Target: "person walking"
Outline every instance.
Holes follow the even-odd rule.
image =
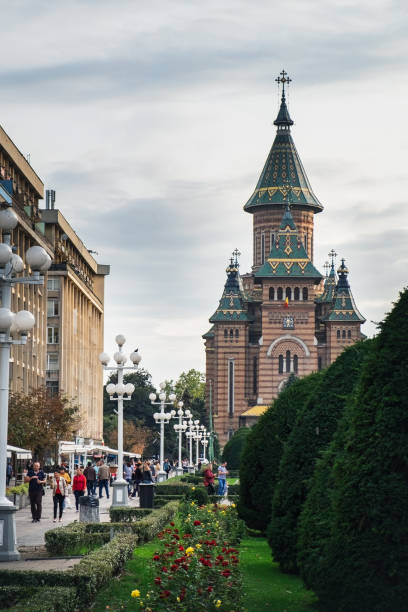
[[[153,478],[151,469],[148,461],[145,461],[143,465],[142,472],[142,479],[143,483],[148,483],[153,482]]]
[[[207,489],[208,495],[214,495],[215,491],[214,486],[214,482],[215,476],[212,471],[212,463],[209,463],[203,475],[204,477],[204,485]]]
[[[88,495],[91,496],[91,495],[95,495],[96,485],[96,472],[93,466],[92,465],[91,461],[88,461],[87,466],[84,471],[83,473],[86,479]]]
[[[25,478],[25,482],[29,482],[29,495],[31,507],[32,519],[32,523],[40,522],[42,510],[42,496],[45,494],[43,486],[46,482],[46,477],[44,473],[40,468],[40,462],[34,462],[32,469],[29,469]]]
[[[106,492],[106,496],[109,500],[109,485],[110,471],[108,466],[101,460],[99,467],[98,473],[99,479],[99,498],[103,497],[102,493],[103,487]]]
[[[87,482],[85,477],[80,467],[76,471],[76,475],[74,476],[72,488],[75,496],[76,512],[79,512],[79,498],[84,495],[87,486]]]
[[[131,496],[135,498],[136,494],[140,494],[139,491],[139,485],[141,481],[142,483],[143,477],[142,470],[142,466],[141,462],[138,462],[133,472],[132,478],[133,484],[133,491]]]
[[[7,463],[6,472],[6,485],[7,487],[10,485],[10,481],[13,473],[13,470],[11,462],[9,462]]]
[[[222,462],[220,466],[218,468],[218,483],[219,481],[218,494],[220,496],[224,496],[224,495],[226,491],[226,480],[228,472],[226,466],[227,466],[227,462]]]
[[[53,522],[57,522],[57,510],[59,506],[59,522],[62,522],[62,518],[64,506],[64,502],[66,494],[67,494],[68,486],[65,479],[61,473],[57,469],[54,474],[54,478],[52,484],[52,490],[54,510],[54,517]]]
[[[127,462],[127,463],[123,465],[123,474],[125,479],[128,484],[128,496],[130,495],[131,491],[131,487],[132,477],[133,471],[131,462]]]

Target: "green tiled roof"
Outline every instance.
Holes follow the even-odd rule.
[[[209,320],[211,323],[227,321],[251,321],[254,319],[248,313],[245,304],[244,296],[240,281],[239,272],[239,266],[238,262],[232,259],[227,269],[227,279],[219,305],[216,311]]]
[[[215,334],[214,327],[213,325],[209,330],[209,331],[204,334],[203,334],[202,338],[205,339],[209,339],[214,338]]]
[[[284,205],[289,191],[292,204],[309,207],[315,212],[319,212],[324,209],[322,205],[314,194],[296,148],[290,132],[290,127],[293,123],[288,112],[284,95],[283,96],[278,116],[274,123],[278,128],[276,136],[255,190],[244,207],[245,211],[252,212],[261,206],[269,205]]]
[[[347,278],[348,272],[343,259],[340,268],[338,269],[339,279],[336,287],[333,307],[324,321],[337,322],[357,322],[364,323],[365,319],[358,310],[354,301]]]
[[[277,239],[271,250],[269,255],[265,262],[258,270],[255,274],[255,278],[313,278],[318,282],[323,277],[314,266],[309,258],[299,235],[288,205],[288,203],[278,232]]]
[[[328,276],[325,280],[324,286],[324,290],[321,296],[317,297],[315,300],[316,303],[332,303],[335,297],[336,283],[336,277],[334,268],[334,264],[332,263],[330,272]]]

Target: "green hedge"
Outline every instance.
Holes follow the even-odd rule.
[[[84,544],[85,531],[85,523],[75,523],[70,524],[65,527],[50,530],[45,533],[45,538],[46,548],[49,553],[55,555],[63,555],[66,551],[74,549]]]
[[[236,484],[232,485],[228,485],[228,497],[230,497],[230,495],[238,495],[239,497],[240,490],[240,486],[239,484]]]
[[[186,474],[182,476],[180,480],[181,482],[185,482],[193,484],[202,484],[204,478],[200,475],[190,474]]]
[[[77,606],[77,593],[74,587],[55,586],[53,587],[40,587],[29,589],[26,587],[0,587],[0,604],[2,610],[8,610],[26,612],[72,612]]]
[[[113,522],[128,522],[137,521],[143,519],[147,515],[151,513],[152,509],[143,508],[123,507],[113,507],[111,506],[109,510],[110,520]]]
[[[192,483],[177,481],[173,483],[169,482],[165,482],[158,484],[156,488],[155,495],[161,495],[159,496],[166,495],[170,496],[177,495],[184,495],[187,490],[191,487]]]
[[[24,484],[23,484],[16,486],[6,488],[6,495],[14,495],[12,494],[20,495],[24,495],[22,494],[28,495],[28,491],[29,485],[28,483]]]
[[[154,508],[156,509],[161,508],[167,504],[171,502],[177,501],[181,500],[183,496],[181,495],[176,496],[164,495],[156,495],[154,498]]]

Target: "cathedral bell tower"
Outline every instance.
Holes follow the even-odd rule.
[[[283,69],[276,81],[282,86],[281,104],[278,115],[274,123],[277,127],[277,131],[275,139],[255,189],[253,193],[245,205],[243,209],[253,215],[253,269],[255,273],[265,261],[266,257],[273,247],[288,197],[291,204],[291,212],[300,236],[309,257],[313,262],[313,220],[314,214],[322,211],[323,207],[315,195],[310,184],[291,135],[291,127],[294,123],[289,114],[286,102],[286,90],[291,80]]]

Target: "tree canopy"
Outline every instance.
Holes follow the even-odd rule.
[[[250,431],[250,429],[246,427],[241,427],[243,428],[238,429],[224,447],[222,454],[221,460],[227,462],[228,469],[237,470],[240,468],[241,457],[242,453],[245,443],[247,437]]]

